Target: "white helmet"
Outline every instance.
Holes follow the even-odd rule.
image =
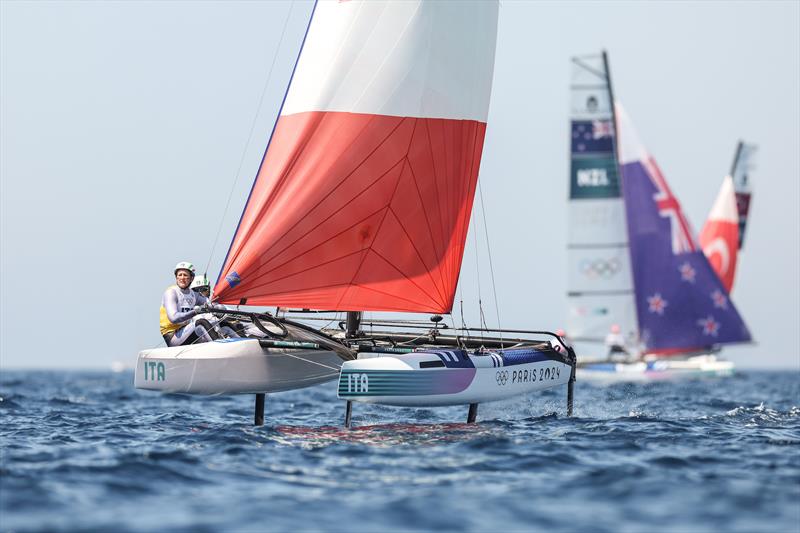
[[[195,275],[195,268],[193,264],[189,262],[182,261],[177,264],[174,269],[174,273],[176,276],[179,270],[188,270],[193,278]]]
[[[194,290],[203,287],[210,289],[210,283],[208,278],[206,274],[201,274],[203,275],[196,276],[190,285],[190,288]]]

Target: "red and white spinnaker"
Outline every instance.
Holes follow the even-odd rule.
[[[354,1],[318,1],[284,104],[214,291],[219,302],[335,310],[363,310],[447,312],[452,308],[480,165],[492,83],[498,12],[497,2],[461,1]]]

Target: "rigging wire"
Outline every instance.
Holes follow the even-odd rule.
[[[465,322],[464,311],[463,286],[462,288],[463,278],[464,277],[460,277],[458,285],[459,295],[460,312],[461,328],[460,328],[462,332],[466,331],[467,336],[468,340],[470,337],[470,333]]]
[[[490,269],[490,274],[494,299],[498,328],[500,331],[499,335],[501,343],[501,350],[503,346],[502,335],[502,327],[500,317],[498,301],[494,274],[493,269],[492,255],[490,245],[488,230],[488,225],[486,216],[481,184],[478,182],[478,188],[483,219],[485,237]]]
[[[463,289],[462,287],[463,277],[460,277],[458,285],[459,294],[460,314],[461,326],[460,330],[462,333],[466,332],[467,339],[470,339],[471,334],[467,327],[465,320],[464,314],[464,310]],[[451,318],[452,320],[452,313]],[[455,323],[454,328],[455,330]]]
[[[477,278],[478,294],[479,316],[479,322],[483,329],[488,329],[485,324],[484,315],[482,306],[481,285],[481,280],[479,262],[479,256],[478,251],[479,249],[477,237],[477,233],[475,226],[474,215],[470,221],[473,237],[475,249],[476,268]],[[481,340],[483,343],[483,332],[480,333]]]
[[[464,314],[463,295],[460,295],[460,308],[461,328],[462,330],[466,330],[467,328],[464,316]]]
[[[283,45],[286,29],[296,1],[292,0],[284,21],[280,38],[269,69],[266,81],[262,90],[256,112],[254,116],[248,136],[244,146],[237,170],[235,174],[235,178],[230,190],[225,206],[223,210],[217,232],[209,254],[209,257],[204,272],[207,273],[223,227],[226,214],[230,204],[235,187],[239,180],[248,149],[260,114],[266,92],[270,84],[275,64],[280,51]]]
[[[397,342],[397,345],[400,346],[409,345],[409,344],[413,345],[413,343],[421,339],[426,338],[427,338],[427,334],[422,334],[412,339],[400,342]]]
[[[303,361],[309,363],[324,367],[334,371],[337,373],[341,370],[338,368],[308,359],[286,352],[280,354],[286,356]]]

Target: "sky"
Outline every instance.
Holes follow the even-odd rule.
[[[159,346],[158,315],[161,293],[172,281],[174,263],[189,259],[215,279],[236,226],[286,88],[312,6],[308,1],[21,2],[0,1],[0,368],[107,368],[116,360],[132,366],[139,350]],[[468,323],[477,325],[479,292],[490,324],[498,324],[492,285],[495,289],[501,327],[556,330],[566,322],[569,57],[608,50],[615,89],[696,230],[701,228],[732,161],[739,138],[759,144],[750,222],[732,297],[755,338],[755,344],[725,348],[724,355],[741,367],[800,367],[800,2],[535,2],[501,1],[492,98],[479,182],[484,205],[477,199],[473,213],[478,235],[469,235],[459,289]],[[490,271],[483,226],[485,220],[492,260]]]

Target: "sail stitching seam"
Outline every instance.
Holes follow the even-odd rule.
[[[381,206],[380,208],[354,223],[343,230],[335,234],[322,243],[313,246],[293,256],[282,263],[250,279],[258,279],[288,264],[302,256],[314,250],[320,246],[350,230],[354,227],[386,208],[386,206]],[[398,166],[402,161],[402,159],[396,163],[385,173],[378,178],[344,205],[339,211],[345,208],[365,193]],[[320,226],[338,214],[338,211],[309,230],[279,252],[274,254],[273,258],[277,257],[307,236]]]
[[[260,225],[266,213],[270,211],[270,207],[288,179],[301,156],[305,151],[306,146],[314,136],[313,132],[311,135],[307,136],[300,146],[296,148],[291,160],[282,176],[278,180],[275,186],[265,200],[262,207],[256,215],[253,221],[248,228],[241,242],[245,242],[251,239],[252,234]],[[244,248],[240,247],[230,259],[229,264],[233,265],[236,261]],[[266,155],[258,171],[256,181],[254,188],[257,186],[261,172],[266,162]],[[314,116],[316,123],[313,128],[315,132],[320,126],[322,121],[322,117]],[[236,240],[236,234],[233,239]]]
[[[257,172],[246,201],[244,209],[241,215],[232,239],[225,256],[218,277],[217,284],[228,266],[233,264],[241,251],[241,248],[234,253],[234,257],[229,256],[236,242],[239,231],[245,214],[252,198],[252,195],[257,185],[259,176],[266,159],[273,136],[277,128],[286,99],[300,59],[316,9],[318,0],[314,0],[311,14],[292,72],[278,112],[278,115],[273,125],[268,142],[258,168]]]
[[[375,149],[368,154],[354,167],[352,171],[345,176],[331,191],[317,202],[309,211],[310,212],[317,208],[321,203],[334,194],[337,189],[342,185],[379,149],[383,146],[388,139],[392,137],[394,133],[405,120],[400,120],[397,125],[392,130],[381,142]],[[301,240],[305,237],[312,231],[335,215],[335,213],[329,217],[291,243],[287,245],[272,257],[276,257],[288,249],[297,242]],[[270,201],[264,203],[264,207],[252,227],[257,226],[263,216],[268,210]],[[305,146],[311,139],[314,135],[310,135],[306,140],[301,149],[297,151],[298,156],[302,153]],[[287,235],[291,231],[291,227],[283,233],[275,242],[279,241]],[[286,172],[285,176],[289,175],[296,162],[296,160],[292,162],[290,169]],[[283,178],[280,185],[275,188],[274,192],[276,195],[280,186],[286,180]],[[385,174],[369,185],[370,187],[379,181]],[[371,119],[361,130],[362,131],[375,119]],[[394,163],[387,173],[391,171],[398,163]],[[238,257],[238,251],[231,263],[232,265],[236,257]],[[321,123],[321,117],[319,118],[317,127],[319,127],[319,123]],[[359,138],[357,134],[350,146],[355,142],[355,138]],[[402,161],[402,157],[398,162]],[[353,198],[353,200],[358,197],[357,196]]]
[[[370,244],[367,248],[367,253],[364,254],[359,265],[356,269],[350,281],[350,285],[353,285],[353,282],[357,277],[370,250],[372,250],[372,245],[379,234],[388,213],[388,208],[391,204],[395,196],[401,180],[398,177],[398,179],[393,192],[388,203],[386,212],[381,220]],[[404,168],[408,164],[407,157],[416,129],[418,120],[414,117],[414,126],[411,135],[409,139],[409,143],[405,150],[406,155],[404,159]],[[336,307],[339,307],[345,295],[348,291],[344,290],[337,303]],[[402,168],[400,174],[402,177]],[[406,118],[402,120],[405,122]]]
[[[442,207],[439,201],[439,179],[435,172],[436,170],[436,165],[434,165],[434,184],[436,187],[437,196],[436,197],[436,204],[439,223],[439,236],[445,235],[444,226],[442,222]],[[444,166],[445,164],[444,175],[444,179],[446,182],[449,175],[447,171],[447,151],[446,142],[443,142],[445,149]],[[431,145],[430,133],[426,125],[426,133],[428,133],[428,147],[431,148],[431,160],[434,161],[435,159]],[[429,222],[428,227],[432,241],[436,242],[433,236],[433,230]],[[419,191],[419,187],[416,181],[417,177],[411,170],[414,177],[414,181],[416,186]],[[443,266],[445,273],[448,269],[449,265],[445,262]],[[436,253],[439,254],[439,246],[436,246]],[[445,141],[446,136],[442,134],[442,141]],[[444,279],[442,276],[442,285],[445,286]],[[447,187],[445,187],[445,192],[447,192]],[[445,255],[445,261],[447,261],[447,257]],[[441,128],[444,129],[444,123]],[[440,245],[444,243],[436,243]]]
[[[358,284],[354,284],[361,289],[370,291],[387,296],[394,298],[401,299],[408,302],[421,307],[424,305],[419,302],[402,296],[400,296],[376,289],[376,288],[364,285]],[[375,252],[382,259],[385,261],[387,260]],[[404,310],[401,308],[394,308],[397,310]]]
[[[409,161],[409,166],[408,166],[417,196],[418,196],[428,231],[428,235],[437,257],[443,257],[435,240],[430,223],[419,188],[419,186],[412,166]],[[409,240],[417,253],[418,256],[428,271],[428,274],[441,299],[444,300],[439,287],[431,274],[430,269],[422,257],[409,235]],[[405,233],[408,235],[408,233],[397,215],[393,212]],[[437,269],[443,286],[445,286],[444,280],[441,275],[441,269]]]
[[[256,286],[257,287],[264,287],[270,284],[293,276],[299,274],[315,269],[351,256],[363,253],[366,250],[358,250],[319,264],[304,270],[288,275],[276,280],[271,280]],[[312,286],[304,288],[303,290],[307,290],[341,286],[346,286],[348,283],[331,283],[329,284]],[[279,292],[275,293],[269,293],[273,295],[282,293]],[[264,295],[253,297],[256,298],[263,297]]]
[[[435,163],[433,166],[434,174],[434,184],[436,188],[437,194],[435,198],[438,216],[439,228],[439,235],[442,236],[445,234],[444,227],[442,220],[442,206],[439,201],[440,195],[438,175],[437,177],[436,172]],[[434,246],[436,254],[446,260],[447,256],[441,253],[439,244],[434,237],[431,224],[427,214],[427,210],[423,209],[425,216],[430,238]],[[419,185],[412,165],[410,167],[412,177],[414,181],[415,187],[420,198],[422,201],[422,196],[419,189]],[[429,148],[431,148],[429,132],[427,121],[425,121],[425,130]],[[443,287],[447,285],[442,274],[443,269],[439,269],[439,275]],[[435,160],[431,149],[431,161]],[[444,263],[443,266],[446,271],[447,265],[448,264]],[[447,176],[447,171],[444,175]]]
[[[251,285],[251,289],[253,289],[267,285],[274,282],[280,281],[289,277],[306,272],[318,267],[350,256],[356,254],[361,253],[369,248],[363,248],[352,252],[348,253],[321,264],[310,267],[266,282],[258,285]],[[385,206],[381,206],[380,208],[331,237],[335,238],[349,231],[354,227],[362,223],[366,220],[376,215],[387,208]],[[276,267],[276,268],[253,277],[251,280],[257,280],[268,274],[276,269],[281,267]],[[292,258],[292,260],[299,258],[299,256]],[[288,261],[281,266],[289,263],[291,261]],[[305,253],[314,249],[312,248]]]
[[[403,272],[399,270],[396,266],[381,255],[381,254],[374,250],[375,253],[386,261],[406,279],[415,285],[427,296],[441,305],[443,301],[443,298],[429,268],[425,262],[415,244],[408,233],[402,222],[392,208],[389,206],[389,210],[398,223],[401,228],[408,238],[417,256],[425,267],[427,272],[427,274],[438,294],[438,298],[430,294],[410,278]]]
[[[477,135],[472,135],[472,149],[469,151],[474,155],[470,158],[469,173],[470,177],[468,181],[470,188],[467,192],[467,198],[471,198],[474,199],[475,186],[477,185],[477,177],[473,185],[472,181],[472,177],[474,169],[475,159],[474,157],[475,146],[477,142]],[[467,227],[470,221],[472,208],[464,210],[464,214],[462,215],[463,221],[461,227]],[[459,245],[460,249],[459,252],[462,257],[465,249],[465,243],[468,232],[465,232]],[[456,279],[460,278],[461,261],[454,269],[453,274]],[[474,206],[474,201],[469,205]],[[477,247],[476,249],[476,256],[477,254]]]
[[[445,175],[445,182],[449,184],[450,182],[450,177],[455,173],[448,171],[448,163],[452,162],[451,151],[452,146],[456,142],[450,143],[447,142],[447,136],[445,132],[449,125],[448,123],[442,123],[442,145],[444,157]],[[453,273],[453,268],[452,261],[447,261],[445,267],[447,274],[450,279],[454,279],[452,275]],[[461,258],[463,256],[459,255],[457,257]],[[454,221],[457,217],[453,217]],[[451,217],[452,213],[450,213]]]

